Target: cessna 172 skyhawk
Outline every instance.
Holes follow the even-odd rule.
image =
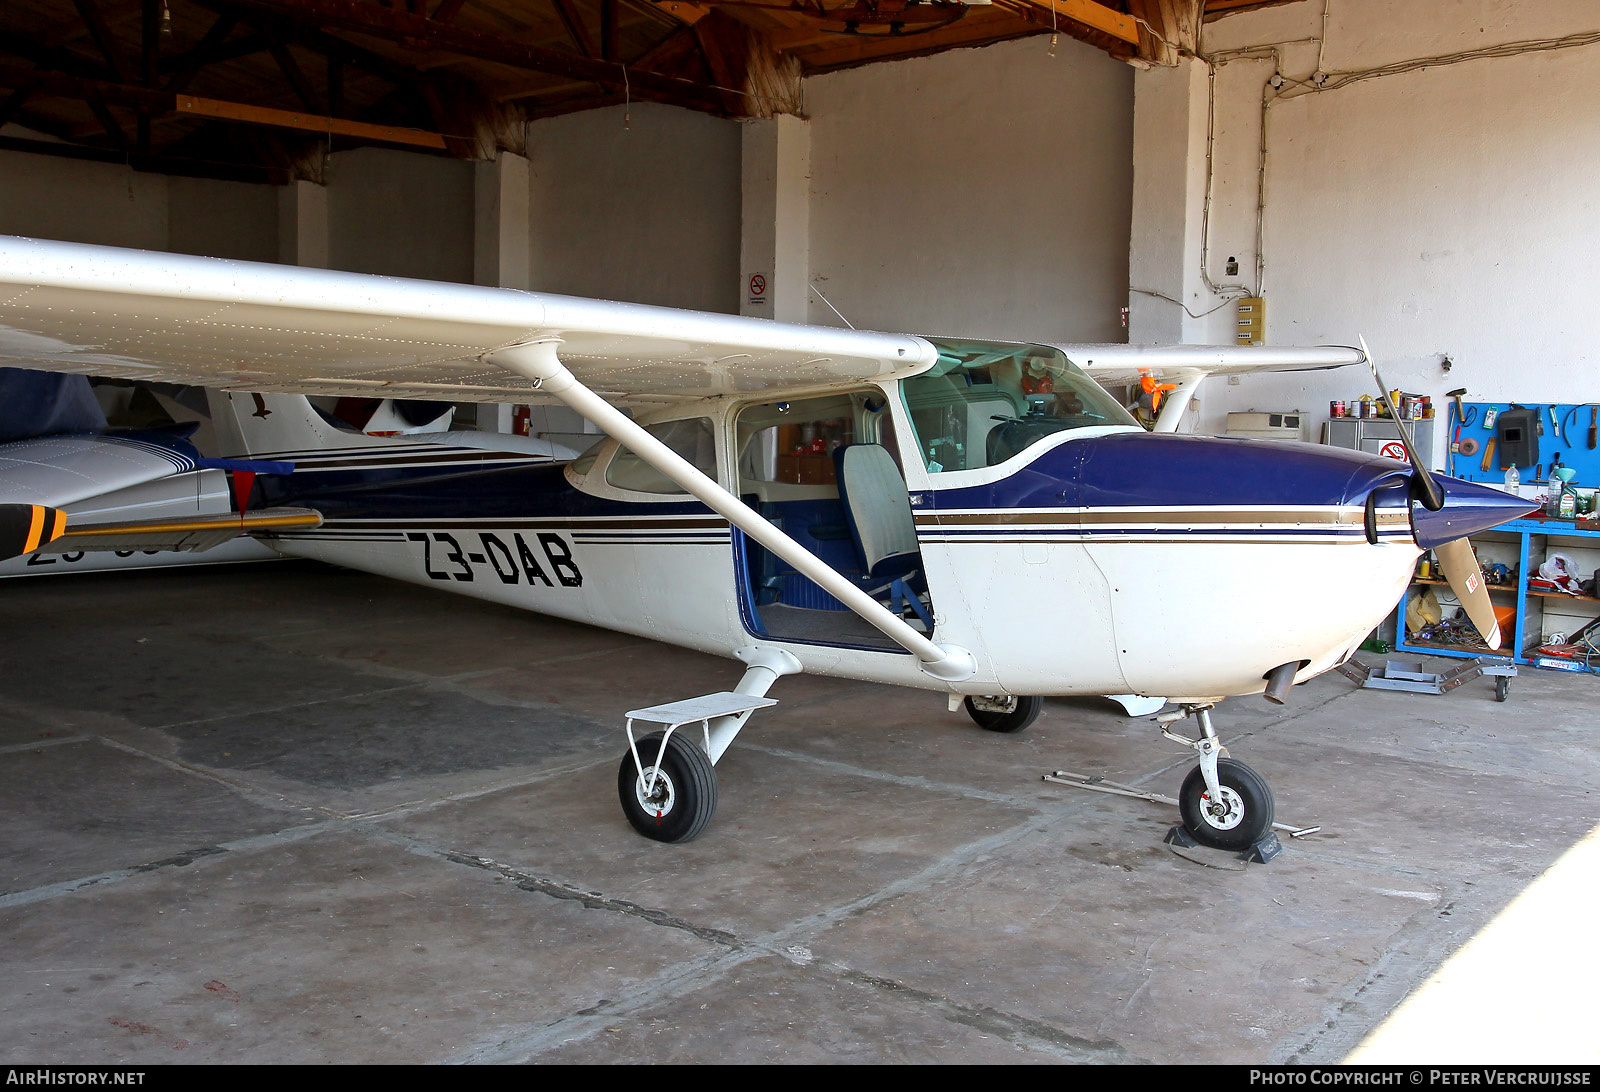
[[[1281,702],[1291,686],[1341,663],[1396,602],[1421,548],[1433,548],[1492,648],[1499,638],[1466,536],[1530,510],[1516,497],[1387,459],[1309,445],[1149,433],[1059,348],[852,331],[531,293],[19,239],[0,239],[0,365],[204,385],[226,393],[232,412],[212,415],[244,458],[298,464],[294,473],[257,476],[250,505],[270,510],[235,520],[280,550],[737,658],[747,667],[734,691],[631,714],[618,794],[634,828],[659,841],[682,841],[701,832],[716,805],[715,764],[779,676],[806,671],[944,692],[985,728],[1013,732],[1036,717],[1042,696],[1130,694],[1166,697],[1200,725],[1194,740],[1162,730],[1200,755],[1179,796],[1185,825],[1205,844],[1243,848],[1270,828],[1273,797],[1262,778],[1220,748],[1208,711],[1225,696],[1260,694]],[[498,465],[335,429],[303,396],[320,395],[566,403],[611,437],[570,463],[535,457]],[[71,526],[51,549],[197,543],[193,528]],[[1083,353],[1092,369],[1220,364],[1215,351],[1104,346]],[[1346,350],[1287,350],[1303,367],[1355,362],[1364,354]],[[1294,612],[1263,589],[1297,588]],[[633,718],[668,729],[635,741]]]

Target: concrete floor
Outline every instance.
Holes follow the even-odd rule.
[[[1529,670],[1499,705],[1485,679],[1441,697],[1363,691],[1334,673],[1298,689],[1286,709],[1240,698],[1217,713],[1223,739],[1272,783],[1282,821],[1325,826],[1266,866],[1161,844],[1175,810],[1043,783],[1040,774],[1064,767],[1173,794],[1192,761],[1104,701],[1050,700],[1040,721],[1019,737],[983,733],[932,695],[811,677],[785,679],[720,766],[720,812],[698,841],[666,847],[632,833],[614,796],[624,710],[730,687],[737,664],[318,565],[278,565],[7,581],[0,588],[0,795],[7,815],[0,841],[0,1063],[333,1062],[1336,1062],[1599,820],[1592,709],[1600,679]]]

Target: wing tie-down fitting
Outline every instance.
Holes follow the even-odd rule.
[[[558,341],[546,340],[500,349],[485,360],[536,382],[542,391],[559,399],[645,461],[815,583],[916,658],[923,672],[943,682],[960,682],[974,675],[977,667],[969,651],[958,646],[936,644],[841,575],[579,381],[557,357]]]

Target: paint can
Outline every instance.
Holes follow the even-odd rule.
[[[1334,400],[1330,402],[1330,418],[1342,418],[1346,416],[1346,405],[1344,401],[1340,400]]]

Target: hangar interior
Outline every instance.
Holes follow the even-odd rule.
[[[640,843],[606,811],[622,684],[661,699],[724,685],[715,659],[295,562],[281,578],[267,567],[11,583],[3,755],[19,822],[7,847],[0,910],[14,939],[0,1052],[7,1062],[350,1061],[1330,1062],[1400,1057],[1595,1062],[1570,995],[1538,993],[1542,1036],[1477,1044],[1459,1010],[1397,1047],[1369,1037],[1405,1018],[1404,1000],[1571,848],[1592,845],[1591,679],[1528,671],[1501,705],[1481,686],[1438,697],[1363,693],[1330,673],[1284,711],[1252,706],[1235,729],[1286,770],[1287,810],[1329,814],[1330,834],[1249,870],[1197,865],[1160,845],[1162,814],[1039,787],[1032,771],[1067,762],[1160,791],[1182,759],[1152,761],[1150,732],[1083,700],[1057,701],[1027,740],[979,739],[888,687],[804,677],[742,758],[743,820],[689,847]],[[1239,297],[1264,299],[1269,344],[1370,344],[1393,387],[1483,403],[1592,404],[1600,29],[1589,0],[1009,0],[838,5],[630,0],[11,0],[0,14],[0,234],[550,292],[858,329],[1036,342],[1232,343]],[[1179,430],[1221,434],[1231,411],[1303,411],[1369,392],[1354,369],[1208,381]],[[543,408],[533,430],[569,438],[593,426]],[[72,665],[93,649],[104,676],[85,682]],[[1457,969],[1470,991],[1515,984]],[[1446,464],[1451,435],[1433,429],[1431,462]]]

